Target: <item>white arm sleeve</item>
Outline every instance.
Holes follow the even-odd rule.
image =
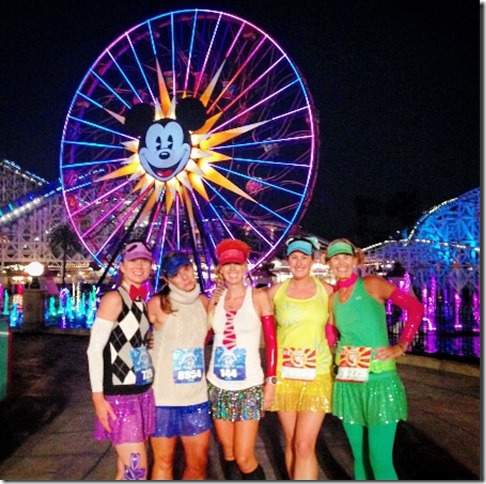
[[[87,352],[89,370],[89,374],[92,392],[103,392],[103,351],[109,339],[113,327],[115,323],[98,317],[95,320],[91,329],[90,340]]]

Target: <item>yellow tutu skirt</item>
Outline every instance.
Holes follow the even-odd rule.
[[[333,374],[329,374],[317,375],[315,379],[311,381],[302,380],[284,379],[277,375],[278,381],[276,391],[276,395],[274,403],[269,411],[299,412],[305,411],[316,412],[331,413],[332,409]]]

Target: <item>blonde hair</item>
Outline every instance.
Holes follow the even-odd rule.
[[[224,279],[219,270],[221,266],[217,266],[215,271],[217,278],[216,285],[214,290],[211,296],[209,303],[207,315],[207,320],[208,330],[212,328],[212,324],[214,319],[215,312],[215,308],[225,288],[225,283]]]

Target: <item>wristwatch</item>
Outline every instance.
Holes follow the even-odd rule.
[[[272,384],[272,385],[276,385],[278,380],[276,376],[270,376],[265,379],[265,381]]]

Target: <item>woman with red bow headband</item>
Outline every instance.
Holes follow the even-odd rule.
[[[155,429],[155,405],[152,387],[153,369],[147,343],[150,329],[145,300],[146,294],[146,285],[150,275],[153,261],[151,249],[142,241],[132,241],[125,246],[119,268],[120,284],[116,289],[108,292],[102,297],[91,332],[87,353],[93,402],[96,414],[96,422],[94,436],[95,440],[109,440],[116,449],[117,461],[116,480],[146,480],[148,464],[147,453],[147,444],[149,436]]]

